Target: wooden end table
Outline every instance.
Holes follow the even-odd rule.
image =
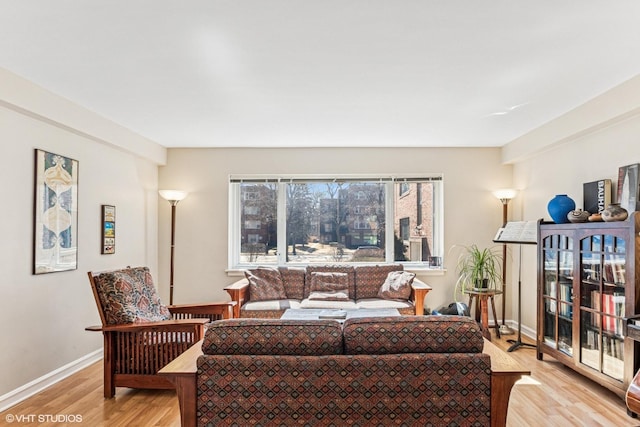
[[[487,340],[491,341],[491,336],[488,324],[488,305],[491,305],[492,312],[495,323],[496,336],[500,339],[499,325],[494,302],[494,296],[502,294],[502,290],[488,289],[471,289],[464,291],[469,294],[469,309],[471,310],[473,301],[475,300],[475,315],[476,321],[480,322],[483,335]]]

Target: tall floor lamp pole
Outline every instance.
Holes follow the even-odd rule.
[[[171,206],[171,239],[170,262],[169,294],[169,305],[173,305],[174,283],[174,263],[175,241],[175,228],[176,208],[178,203],[185,198],[188,194],[187,192],[178,190],[160,190],[159,195],[169,202]]]
[[[502,308],[502,323],[499,329],[500,335],[507,335],[515,333],[509,326],[505,324],[506,290],[506,268],[507,245],[503,243],[502,254]],[[516,190],[508,189],[502,189],[494,191],[494,195],[502,202],[503,208],[503,227],[507,224],[508,218],[508,205],[511,199],[513,199],[517,193]]]

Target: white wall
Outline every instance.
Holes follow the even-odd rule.
[[[174,303],[183,303],[207,300],[229,300],[222,288],[238,279],[226,275],[228,238],[228,174],[266,173],[295,174],[330,174],[415,173],[444,172],[445,254],[452,245],[477,243],[482,246],[491,246],[494,235],[502,221],[502,204],[491,194],[492,190],[511,186],[512,166],[501,165],[501,151],[497,149],[456,149],[428,148],[366,149],[354,148],[332,149],[222,149],[169,149],[167,166],[161,167],[159,174],[160,188],[175,188],[189,191],[190,195],[177,206],[174,288]],[[437,308],[452,301],[455,279],[455,255],[446,258],[445,267],[449,270],[445,275],[420,277],[435,288],[425,299],[426,307]],[[159,265],[168,265],[170,242],[170,210],[168,204],[159,213]],[[161,293],[164,299],[168,299],[168,268],[160,272]]]
[[[514,186],[522,190],[519,197],[513,203],[513,219],[536,220],[540,218],[551,220],[546,208],[549,201],[557,194],[568,194],[576,203],[577,207],[582,207],[582,185],[586,182],[609,178],[613,183],[615,201],[618,167],[640,162],[640,76],[628,81],[597,98],[538,128],[508,145],[503,153],[505,159],[514,163]],[[524,246],[523,251],[523,291],[522,328],[536,331],[536,246]],[[512,282],[517,283],[517,256],[512,273]],[[510,302],[516,308],[516,299]],[[536,144],[526,145],[534,140]]]
[[[0,151],[2,159],[2,220],[0,224],[0,258],[3,264],[0,279],[0,329],[2,333],[2,350],[0,354],[0,400],[19,388],[102,348],[102,334],[84,331],[85,326],[101,324],[86,273],[91,270],[102,270],[130,265],[147,265],[157,272],[157,162],[164,159],[164,149],[149,149],[149,142],[122,128],[7,72],[0,70]],[[79,189],[78,270],[38,275],[32,275],[34,153],[37,148],[79,160]],[[100,255],[101,204],[116,205],[116,255]],[[135,155],[123,149],[127,144],[138,151]],[[151,161],[140,156],[147,151]],[[82,122],[82,130],[71,125]]]

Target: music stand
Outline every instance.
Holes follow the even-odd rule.
[[[510,339],[506,341],[512,344],[506,352],[514,351],[521,347],[531,347],[535,348],[538,346],[531,344],[522,342],[521,306],[522,300],[522,282],[521,278],[522,268],[522,244],[537,244],[537,221],[519,221],[515,222],[509,222],[502,228],[498,230],[493,242],[507,244],[519,244],[518,286],[518,329],[517,340]]]

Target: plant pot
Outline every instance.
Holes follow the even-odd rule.
[[[475,284],[475,288],[473,289],[481,290],[488,289],[488,284],[489,280],[486,278],[485,278],[480,281],[477,281]]]

